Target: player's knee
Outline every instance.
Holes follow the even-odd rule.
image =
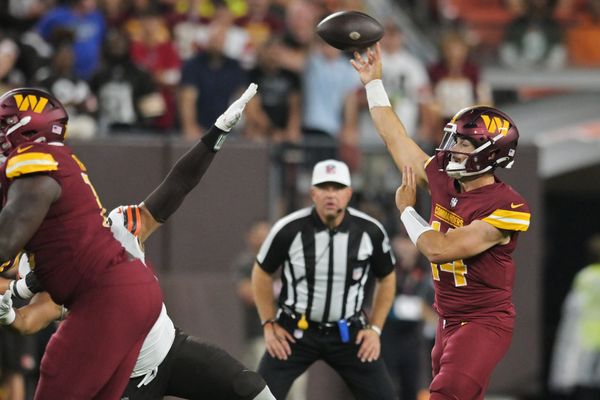
[[[257,373],[253,371],[245,370],[239,372],[233,379],[232,384],[235,395],[241,400],[265,400],[274,399],[274,397],[266,397],[265,390],[268,395],[270,395],[270,393],[263,378]]]
[[[442,371],[434,378],[430,386],[430,400],[474,400],[479,398],[483,389],[477,381],[467,375],[457,371],[450,372]]]

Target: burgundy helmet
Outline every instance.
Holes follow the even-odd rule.
[[[13,149],[26,142],[63,142],[65,137],[68,115],[62,104],[52,95],[48,92],[40,89],[30,88],[18,88],[7,92],[0,97],[0,150],[5,156]]]
[[[474,106],[460,110],[444,128],[444,137],[440,146],[436,151],[436,157],[440,170],[446,171],[450,176],[457,178],[478,175],[489,171],[493,171],[496,167],[511,168],[514,161],[519,135],[518,130],[511,118],[501,111],[495,108],[487,106]],[[452,161],[452,154],[466,154],[451,150],[457,141],[457,137],[466,138],[475,146],[475,150],[467,154],[467,159],[461,164]]]

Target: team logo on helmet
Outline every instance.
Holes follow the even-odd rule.
[[[508,132],[510,126],[510,122],[508,120],[497,117],[491,117],[486,114],[482,114],[481,116],[484,122],[487,129],[490,133],[494,133],[497,131],[504,136],[506,136]]]
[[[31,109],[34,112],[40,114],[44,109],[44,108],[48,102],[48,99],[44,97],[38,97],[34,95],[28,95],[24,96],[20,94],[15,94],[14,97],[16,103],[18,107],[19,111],[27,111]]]

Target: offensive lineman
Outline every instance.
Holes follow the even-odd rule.
[[[123,398],[134,399],[159,399],[167,394],[191,399],[202,398],[273,400],[272,395],[258,374],[247,370],[227,353],[216,347],[201,343],[175,329],[163,303],[161,313],[144,342]],[[229,131],[238,121],[246,104],[256,92],[256,85],[252,84],[239,100],[233,103],[197,145],[190,150],[178,161],[162,184],[139,206],[121,206],[112,211],[109,217],[112,233],[126,249],[129,255],[144,261],[143,243],[178,207],[187,193],[197,185]],[[10,306],[10,290],[2,298],[0,321],[24,333],[32,333],[44,327],[52,321],[61,317],[64,308],[52,302],[47,293],[38,293],[30,304],[15,313]],[[33,295],[24,280],[10,283],[11,290],[25,296]]]
[[[68,116],[63,106],[48,92],[30,88],[20,88],[9,91],[0,97],[0,148],[6,160],[0,169],[3,208],[0,212],[0,264],[8,261],[24,249],[35,266],[37,276],[54,301],[69,307],[70,315],[51,338],[41,364],[40,377],[35,396],[35,400],[76,399],[117,399],[126,385],[144,339],[161,312],[162,294],[154,274],[140,260],[130,260],[126,252],[110,233],[104,211],[88,177],[86,168],[63,142],[67,128]]]

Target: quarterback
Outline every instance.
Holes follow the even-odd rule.
[[[433,380],[430,386],[430,400],[483,400],[492,371],[508,350],[514,325],[515,312],[511,297],[516,269],[512,257],[520,232],[529,229],[530,212],[526,201],[508,185],[500,181],[494,174],[495,168],[510,168],[514,161],[519,134],[514,122],[504,113],[493,107],[476,106],[460,110],[445,127],[443,141],[432,158],[425,154],[407,134],[402,124],[393,111],[382,83],[380,49],[378,45],[363,57],[357,53],[351,62],[365,85],[371,116],[380,135],[402,174],[402,186],[396,191],[396,204],[401,213],[401,219],[411,240],[430,261],[435,288],[435,308],[440,317],[432,357]],[[414,209],[417,184],[428,189],[431,195],[431,217],[428,224]]]

